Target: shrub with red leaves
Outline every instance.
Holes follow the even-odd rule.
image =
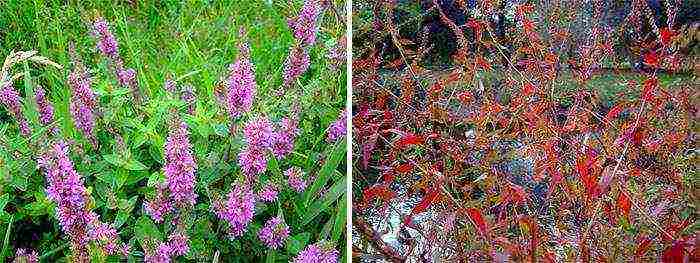
[[[354,167],[353,254],[358,262],[390,261],[395,262],[547,262],[630,261],[697,262],[697,223],[695,175],[698,92],[695,73],[678,64],[692,64],[692,56],[673,47],[679,37],[674,19],[682,5],[679,1],[634,1],[626,6],[602,1],[522,4],[518,1],[449,1],[427,0],[418,5],[409,1],[355,1],[353,84],[353,155],[357,160]],[[452,49],[448,68],[433,59],[446,49]],[[635,64],[633,50],[642,64]],[[630,34],[639,38],[629,41]]]

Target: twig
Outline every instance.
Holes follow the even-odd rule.
[[[354,221],[354,225],[359,231],[362,234],[369,240],[371,245],[385,256],[386,256],[389,261],[394,262],[405,262],[406,258],[399,255],[398,252],[384,242],[376,231],[374,231],[362,218],[358,217],[353,220]]]

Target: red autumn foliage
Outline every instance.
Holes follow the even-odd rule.
[[[353,216],[377,223],[371,226],[384,235],[379,239],[356,233],[360,241],[354,248],[353,259],[362,262],[396,258],[372,247],[392,247],[407,262],[561,262],[674,261],[693,262],[697,236],[693,231],[698,217],[693,204],[697,202],[693,181],[696,141],[698,91],[693,82],[674,74],[690,59],[673,46],[679,37],[677,25],[656,23],[647,1],[633,1],[622,25],[610,25],[608,15],[617,6],[612,1],[577,1],[569,3],[519,4],[504,7],[491,1],[431,1],[420,1],[427,17],[413,36],[407,31],[413,20],[400,20],[401,13],[411,8],[401,1],[380,1],[362,6],[372,6],[372,30],[358,32],[353,42],[357,58],[353,64],[353,156],[357,156],[353,184],[356,200],[391,198],[353,211]],[[436,58],[450,48],[448,69]],[[675,15],[673,0],[663,4],[667,17]],[[633,41],[625,41],[628,32],[650,28],[646,35],[635,31]]]

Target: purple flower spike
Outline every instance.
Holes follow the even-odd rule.
[[[278,131],[273,132],[271,145],[271,149],[273,153],[277,159],[282,159],[287,155],[292,152],[294,145],[294,141],[299,132],[296,121],[285,118],[281,120]]]
[[[38,106],[38,110],[40,115],[40,120],[41,124],[46,125],[51,125],[54,121],[54,110],[52,104],[48,101],[46,97],[45,90],[40,86],[38,86],[35,91],[35,99]],[[50,132],[54,135],[58,133],[58,127],[52,127]]]
[[[317,20],[322,10],[322,8],[319,0],[306,0],[297,17],[288,20],[288,26],[292,29],[294,37],[303,45],[310,46],[314,44],[316,40],[316,35],[318,31]]]
[[[173,205],[171,201],[166,194],[166,186],[156,188],[156,195],[155,199],[146,201],[144,204],[144,208],[147,214],[149,214],[154,221],[158,223],[162,223],[164,219],[163,217],[173,211]]]
[[[91,90],[91,79],[87,75],[76,68],[68,77],[68,83],[72,91],[72,95],[69,108],[75,125],[82,133],[86,137],[96,146],[96,141],[94,132],[95,122],[95,114],[94,114],[96,103],[95,93]]]
[[[340,138],[346,135],[347,123],[346,124],[347,118],[347,111],[343,110],[341,114],[337,120],[329,127],[327,141],[330,142],[334,142],[338,140]]]
[[[254,65],[250,62],[249,48],[247,44],[242,44],[240,47],[238,60],[229,66],[229,76],[226,82],[225,107],[231,119],[239,118],[243,113],[250,112],[256,92],[257,85],[255,80]]]
[[[186,124],[180,121],[178,125],[170,132],[165,145],[165,165],[163,169],[170,192],[171,197],[175,206],[180,208],[192,206],[195,204],[196,195],[194,191],[196,164],[191,152],[191,146],[188,137],[188,128]]]
[[[253,179],[254,176],[264,173],[266,170],[268,160],[265,149],[257,147],[249,146],[238,154],[238,163],[241,168],[243,172],[249,179]]]
[[[20,248],[18,249],[17,249],[13,263],[38,263],[39,261],[39,256],[37,252],[35,251],[30,251],[23,249],[25,248]]]
[[[301,47],[297,46],[291,48],[287,57],[284,64],[283,79],[283,85],[288,88],[291,85],[304,73],[308,70],[310,63],[310,59],[308,51]]]
[[[269,147],[272,135],[273,128],[272,124],[268,118],[263,116],[264,117],[258,117],[249,121],[245,126],[243,132],[247,142],[249,146],[264,148]]]
[[[258,232],[258,236],[261,241],[268,247],[272,249],[277,249],[283,246],[287,239],[289,235],[289,229],[288,227],[281,217],[273,217],[267,221],[262,229]]]
[[[136,103],[140,103],[141,97],[136,77],[136,71],[131,68],[125,68],[124,63],[119,53],[118,43],[115,37],[110,30],[108,22],[102,17],[98,17],[93,24],[93,34],[97,39],[97,48],[103,55],[109,59],[110,67],[115,75],[120,85],[125,88],[129,88],[131,90],[132,96]]]
[[[87,208],[87,200],[89,196],[83,184],[83,179],[74,169],[72,161],[68,158],[68,147],[64,142],[60,141],[52,145],[45,155],[37,157],[39,166],[44,172],[48,186],[46,190],[48,198],[56,204],[56,216],[63,232],[69,237],[73,251],[73,256],[81,262],[88,259],[87,245],[91,241],[96,241],[106,253],[123,253],[129,249],[126,245],[117,246],[118,236],[116,230],[110,225],[100,222],[97,214]]]
[[[119,58],[118,43],[116,39],[109,29],[109,24],[104,18],[100,17],[93,23],[93,34],[98,38],[97,46],[98,50],[105,56],[111,59],[115,60]]]
[[[314,244],[309,245],[302,251],[296,257],[293,262],[296,263],[336,263],[338,256],[338,251],[334,249],[331,243],[322,241]]]
[[[248,225],[252,220],[254,215],[255,196],[248,186],[241,184],[233,184],[231,191],[228,195],[227,200],[214,203],[214,212],[219,218],[228,222],[229,226],[229,233],[232,238],[236,238],[240,236],[245,232]]]
[[[3,104],[12,115],[18,123],[20,131],[23,136],[28,136],[31,134],[31,130],[27,121],[23,113],[22,108],[20,96],[18,92],[14,89],[10,83],[5,84],[7,85],[0,87],[0,103]]]
[[[186,254],[189,250],[189,237],[183,233],[176,232],[171,234],[168,239],[169,243],[170,250],[170,254],[173,256],[182,256]]]
[[[291,188],[293,188],[295,191],[300,193],[304,191],[307,186],[307,183],[303,177],[303,172],[300,168],[295,166],[288,169],[284,172],[284,175],[288,178],[288,182]]]
[[[278,191],[276,185],[272,183],[268,182],[268,183],[264,185],[258,194],[259,199],[265,202],[273,202],[277,200],[278,196]]]

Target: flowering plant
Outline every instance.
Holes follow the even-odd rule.
[[[246,1],[214,6],[186,1],[162,8],[138,3],[101,3],[91,7],[94,11],[75,5],[38,7],[21,3],[5,5],[0,13],[0,24],[26,8],[40,8],[42,28],[12,21],[13,38],[0,38],[0,47],[39,47],[38,51],[2,53],[7,59],[0,78],[0,230],[4,238],[0,261],[33,262],[104,262],[123,261],[170,262],[227,262],[232,258],[245,262],[313,262],[317,256],[328,262],[339,262],[344,256],[346,207],[345,131],[346,79],[339,55],[345,46],[343,2],[339,1],[298,0],[294,1]],[[81,14],[65,17],[63,11]],[[191,14],[190,10],[203,10],[201,14]],[[55,58],[55,63],[37,54]]]

